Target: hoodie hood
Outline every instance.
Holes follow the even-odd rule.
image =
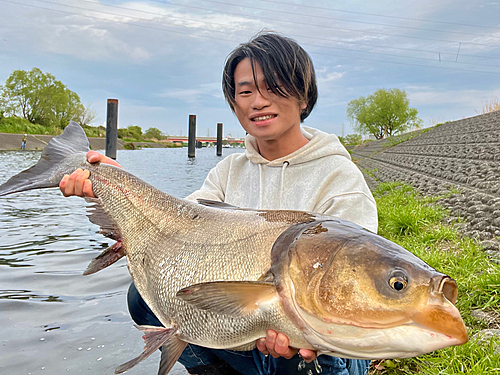
[[[245,145],[246,149],[245,154],[248,159],[253,163],[258,164],[263,164],[270,167],[275,167],[282,166],[284,162],[290,165],[296,165],[327,156],[336,155],[342,156],[351,161],[349,154],[336,135],[326,133],[316,129],[303,126],[301,129],[302,134],[310,141],[307,144],[289,155],[270,161],[260,155],[256,139],[252,135],[247,135],[245,139]]]

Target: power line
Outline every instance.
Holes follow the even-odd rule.
[[[455,56],[455,53],[450,53],[438,51],[433,51],[418,49],[404,48],[385,45],[379,45],[376,47],[389,48],[399,50],[407,51],[420,52],[431,53],[439,55],[450,55]],[[299,35],[295,34],[299,37],[301,37],[332,42],[336,42],[340,43],[357,45],[368,46],[374,48],[373,44],[362,43],[358,42],[354,42],[342,40],[331,38],[323,38]],[[100,3],[90,0],[80,0],[93,4],[121,9],[129,11],[139,12],[158,16],[158,13],[129,8],[113,5],[108,4]],[[196,20],[169,15],[167,17],[191,21],[199,22],[221,26],[229,26],[226,24],[217,23],[213,22]],[[488,59],[500,59],[500,57],[494,57],[478,55],[464,54],[462,52],[462,56],[477,58]],[[245,27],[239,27],[239,29],[250,29]],[[487,66],[497,66],[495,65],[484,65]],[[167,4],[163,2],[157,1],[163,4]],[[445,61],[452,61],[450,60],[442,60]]]
[[[378,52],[357,50],[338,47],[327,47],[334,49],[359,53],[367,53],[385,56],[404,58],[408,58],[435,62],[437,58],[430,58],[410,56],[405,56],[394,54],[384,53]],[[97,5],[120,9],[158,16],[158,13],[134,9],[113,5],[101,3]],[[221,26],[229,26],[224,24],[206,21],[201,21],[193,19],[168,15],[166,17],[189,21],[197,22]],[[312,37],[308,36],[298,35],[299,37],[312,39],[331,42],[337,41],[344,44],[344,41],[334,40],[327,38]],[[461,62],[458,64],[492,67],[497,67],[497,65],[472,63],[468,62]],[[73,6],[58,3],[45,0],[38,0],[40,1],[52,4],[61,5],[71,7]],[[97,4],[95,1],[89,0],[79,0],[93,4]],[[148,20],[146,21],[164,24],[164,22]],[[454,62],[450,60],[439,60],[439,62]],[[76,7],[77,9],[81,9],[95,11],[87,8]],[[448,53],[451,55],[455,56],[455,53]],[[472,56],[470,55],[462,54],[462,56]],[[244,27],[239,29],[250,29]],[[358,44],[357,43],[349,43],[357,45]],[[399,49],[396,46],[392,48]],[[422,49],[417,51],[422,52]],[[215,32],[221,32],[216,30],[215,30]],[[213,31],[212,29],[207,31]],[[426,51],[424,51],[430,53],[432,52]],[[442,54],[448,54],[447,52]]]
[[[295,6],[300,7],[320,10],[325,11],[333,11],[341,13],[355,14],[360,15],[380,17],[384,18],[404,20],[433,23],[451,25],[458,26],[462,26],[493,29],[500,30],[500,27],[470,24],[453,22],[431,20],[403,17],[361,12],[344,10],[333,8],[329,8],[298,4],[294,3],[292,4],[284,2],[268,0],[259,0],[263,2],[291,6]]]
[[[436,32],[456,34],[472,36],[487,37],[492,37],[487,35],[454,31],[450,31],[430,29],[407,26],[396,25],[392,25],[380,23],[362,21],[339,18],[317,15],[298,14],[298,13],[291,12],[273,9],[269,9],[252,6],[237,4],[228,3],[214,0],[200,0],[202,1],[217,4],[243,8],[256,10],[269,11],[290,15],[314,17],[320,19],[331,20],[363,24],[397,28],[404,29]],[[171,0],[169,3],[158,0],[149,0],[156,2],[180,6],[185,6],[180,4],[174,3]],[[309,6],[301,6],[307,8],[316,8]],[[285,4],[281,2],[275,2],[281,4]],[[271,1],[267,1],[265,2],[274,3]],[[321,10],[325,10],[325,8],[320,8]],[[296,5],[294,4],[286,4],[288,5]],[[500,37],[493,37],[499,39]]]
[[[447,40],[443,39],[431,38],[412,36],[394,34],[388,33],[367,31],[363,30],[341,28],[332,26],[321,25],[322,28],[334,29],[336,30],[379,35],[391,36],[404,38],[443,42],[456,44],[460,43],[481,46],[496,47],[500,47],[500,44],[486,44],[471,42]],[[248,15],[232,12],[210,9],[198,6],[179,4],[171,2],[167,3],[159,0],[148,0],[155,2],[189,8],[234,15],[248,17]],[[259,19],[269,20],[277,22],[291,23],[297,25],[312,26],[317,27],[320,25],[296,21],[279,20],[279,19],[267,17],[259,17]],[[273,11],[276,12],[293,15],[304,16],[299,14],[283,11]],[[269,9],[253,7],[247,7],[242,8],[254,9],[266,11],[269,11]],[[211,0],[202,0],[227,5],[233,5],[231,4],[223,3]]]
[[[114,20],[112,20],[71,12],[29,4],[21,3],[9,0],[0,0],[1,1],[14,4],[52,11],[66,14],[75,15],[88,18],[95,19],[106,22],[116,23],[149,29],[157,30],[179,34],[186,35],[193,37],[234,42],[234,40],[202,35],[194,35],[190,33],[172,30],[168,30],[163,28],[159,28]],[[399,62],[373,59],[357,57],[345,56],[314,51],[313,53],[323,55],[332,56],[338,58],[344,58],[358,60],[370,61],[384,63],[403,65],[437,69],[479,73],[496,74],[500,74],[500,72],[496,72],[480,70],[474,70],[457,68],[443,67],[428,65]],[[151,21],[145,19],[117,14],[115,13],[96,11],[83,8],[85,10],[97,13],[119,16],[142,21]],[[308,45],[317,48],[329,48],[329,47],[313,45]],[[78,8],[74,6],[66,5],[67,7]],[[218,31],[208,30],[214,32]]]

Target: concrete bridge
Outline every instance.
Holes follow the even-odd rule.
[[[188,143],[188,137],[186,136],[168,136],[166,140],[171,142],[178,143]],[[207,143],[216,144],[217,142],[217,138],[215,137],[201,137],[197,136],[196,138],[196,142]],[[223,138],[223,142],[225,141],[228,143],[235,143],[242,144],[244,143],[244,139],[240,138],[236,138],[227,137]]]

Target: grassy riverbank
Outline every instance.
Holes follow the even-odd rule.
[[[479,309],[497,316],[500,309],[500,266],[491,260],[475,241],[461,236],[454,228],[440,223],[446,215],[445,210],[435,203],[439,198],[421,198],[415,190],[407,185],[395,183],[381,183],[374,192],[379,212],[379,234],[401,245],[422,259],[437,270],[455,278],[458,284],[459,292],[457,304],[468,330],[471,340],[463,346],[444,349],[412,359],[378,361],[372,365],[369,375],[430,374],[435,375],[468,374],[478,375],[491,374],[500,374],[500,342],[496,339],[489,339],[480,344],[472,335],[486,328],[500,328],[500,321],[486,322],[478,320],[471,315],[473,311]]]
[[[44,135],[58,135],[63,132],[63,128],[53,125],[48,125],[34,124],[25,119],[17,117],[1,118],[0,121],[0,133],[19,134]],[[89,137],[94,137],[105,136],[106,131],[105,127],[99,127],[83,126],[88,138]]]
[[[38,135],[48,135],[55,136],[61,134],[64,130],[60,127],[49,125],[48,126],[30,123],[28,120],[17,117],[11,117],[9,118],[0,118],[0,133],[15,134],[25,134],[37,136]],[[156,139],[149,139],[139,135],[133,138],[127,137],[122,137],[119,128],[118,137],[119,139],[123,140],[123,148],[128,149],[136,149],[156,147],[171,148],[184,147],[180,144],[166,141],[159,141]],[[95,127],[91,126],[82,126],[88,138],[100,138],[104,140],[106,136],[106,128],[102,126]],[[8,150],[19,149],[20,144],[20,140],[16,144],[15,148],[3,148]],[[0,149],[2,149],[2,145],[0,143]]]

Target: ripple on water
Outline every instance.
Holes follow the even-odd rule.
[[[0,353],[0,372],[7,374],[52,374],[75,373],[112,374],[115,367],[138,355],[142,350],[142,333],[134,328],[126,307],[126,292],[131,280],[124,259],[96,274],[85,277],[81,275],[90,261],[113,242],[97,234],[98,228],[87,220],[85,209],[86,201],[76,197],[64,198],[57,189],[43,189],[0,198],[0,326],[2,330],[2,349]],[[128,170],[153,185],[175,196],[183,197],[200,187],[206,175],[221,158],[215,157],[215,149],[197,149],[197,159],[187,159],[187,149],[147,149],[139,151],[119,151],[117,160]],[[0,152],[0,184],[15,174],[37,162],[41,152]],[[156,353],[126,374],[156,373],[160,355]],[[185,374],[183,367],[177,364],[172,374]],[[232,153],[235,149],[223,149]]]

